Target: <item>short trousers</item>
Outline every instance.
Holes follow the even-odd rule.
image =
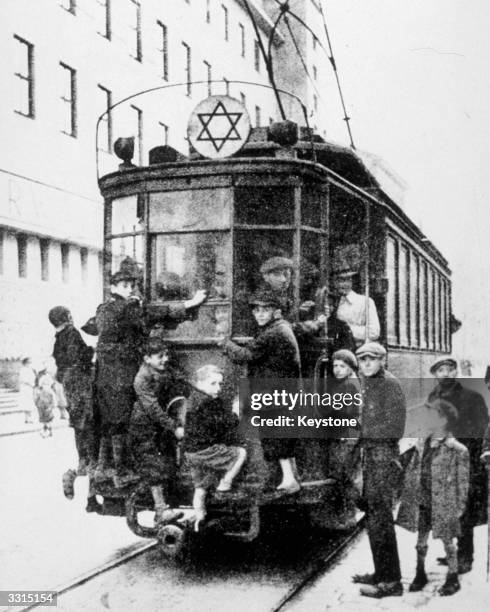
[[[190,469],[193,483],[196,488],[207,488],[217,483],[220,477],[220,473],[228,471],[234,465],[238,459],[239,453],[239,448],[234,446],[227,446],[223,444],[216,444],[212,446],[196,452],[186,452],[185,457]]]

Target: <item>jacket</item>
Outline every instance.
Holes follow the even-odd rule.
[[[186,417],[184,445],[185,452],[192,453],[200,451],[218,444],[223,444],[229,446],[239,445],[241,443],[238,433],[238,417],[226,406],[221,398],[213,398],[194,388],[189,396]]]
[[[56,333],[53,351],[53,357],[55,360],[57,368],[57,377],[58,381],[63,382],[67,370],[71,368],[77,368],[86,373],[90,373],[93,354],[93,349],[87,345],[82,338],[80,332],[72,325],[68,325]]]
[[[431,494],[431,516],[433,537],[446,539],[460,536],[460,519],[466,507],[469,488],[469,453],[465,446],[457,441],[454,436],[450,435],[439,442],[432,457],[431,474],[432,489]],[[413,532],[417,531],[421,496],[421,463],[424,440],[419,440],[414,449],[406,470],[400,505],[396,522],[401,526]]]

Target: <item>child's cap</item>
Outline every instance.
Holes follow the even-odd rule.
[[[155,337],[151,337],[146,343],[144,347],[144,355],[149,356],[157,354],[163,352],[168,352],[169,348],[168,344],[166,344],[162,339]]]
[[[249,305],[252,307],[260,305],[263,306],[267,306],[275,308],[281,308],[281,302],[280,297],[273,291],[265,288],[257,290],[250,298],[249,301]]]
[[[71,314],[69,309],[64,306],[56,306],[51,308],[48,314],[48,318],[50,322],[54,327],[58,327],[63,324],[69,322],[71,318]]]
[[[358,369],[358,365],[357,360],[354,354],[350,350],[346,349],[340,349],[333,354],[332,358],[332,362],[336,360],[340,360],[347,364],[351,369],[356,370]]]
[[[204,380],[207,380],[210,376],[215,375],[223,375],[223,371],[220,367],[213,364],[207,364],[200,367],[193,373],[192,380],[194,383],[198,383]]]

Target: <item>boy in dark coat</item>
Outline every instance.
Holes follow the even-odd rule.
[[[155,524],[160,525],[178,518],[179,513],[170,510],[165,498],[172,480],[176,475],[176,441],[182,439],[184,434],[183,423],[171,417],[166,411],[169,403],[173,398],[188,395],[189,387],[183,379],[168,366],[169,357],[167,347],[161,340],[155,338],[148,341],[144,351],[143,362],[134,380],[134,389],[137,397],[131,417],[129,431],[131,448],[137,467],[137,471],[150,486],[155,506]]]
[[[436,361],[429,369],[439,383],[429,395],[428,399],[429,403],[437,399],[443,399],[453,405],[457,411],[458,417],[453,432],[456,439],[468,448],[470,459],[470,486],[467,507],[461,521],[461,534],[458,540],[458,573],[465,573],[471,571],[474,551],[473,528],[480,523],[482,515],[484,515],[487,501],[487,480],[485,470],[480,461],[483,440],[489,421],[488,411],[484,398],[478,393],[463,386],[457,379],[457,361],[449,356]],[[439,562],[445,565],[447,561],[442,557]]]
[[[290,324],[281,317],[281,304],[274,291],[263,289],[256,292],[249,302],[254,317],[259,329],[254,339],[248,346],[244,347],[238,345],[229,339],[222,342],[224,352],[234,361],[238,363],[246,363],[248,367],[248,379],[291,379],[299,381],[301,373],[299,348]],[[282,472],[282,480],[277,489],[291,493],[295,493],[301,488],[295,476],[294,439],[261,439],[267,459],[278,459]]]
[[[79,461],[77,470],[68,470],[63,476],[63,489],[66,496],[70,499],[74,496],[73,484],[76,476],[83,476],[89,473],[89,487],[86,512],[100,512],[101,508],[96,499],[92,476],[97,458],[97,443],[93,417],[92,392],[92,367],[93,349],[85,344],[79,331],[74,327],[70,311],[65,306],[56,306],[49,311],[48,317],[56,332],[53,353],[57,368],[57,379],[62,384],[68,402],[69,420],[70,425],[74,430],[76,447]]]
[[[457,422],[458,415],[455,407],[444,400],[439,399],[426,405],[431,415],[430,435],[415,446],[406,470],[397,523],[411,531],[418,531],[417,546],[417,564],[416,575],[410,586],[410,591],[421,591],[428,581],[425,571],[428,537],[431,530],[434,538],[442,538],[448,562],[448,572],[445,583],[439,590],[440,595],[451,595],[460,589],[458,577],[458,565],[456,539],[461,533],[460,519],[466,507],[469,487],[469,453],[465,446],[457,441],[451,433]]]
[[[238,418],[223,402],[219,396],[223,379],[222,371],[216,366],[210,364],[201,367],[196,372],[193,379],[194,388],[189,398],[186,417],[185,438],[185,456],[190,468],[195,489],[193,503],[196,516],[196,529],[205,516],[205,499],[207,490],[221,476],[216,491],[226,492],[231,489],[234,478],[240,471],[246,458],[246,450],[240,444],[238,433]]]

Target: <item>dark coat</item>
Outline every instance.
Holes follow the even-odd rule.
[[[489,422],[488,410],[484,398],[478,393],[463,386],[459,381],[455,380],[450,386],[444,387],[438,384],[430,394],[428,398],[429,402],[440,398],[454,405],[458,412],[458,418],[454,434],[457,440],[466,446],[469,452],[470,460],[470,486],[468,504],[468,517],[469,523],[475,526],[486,522],[487,496],[487,478],[486,471],[480,460],[485,432]]]
[[[372,377],[361,377],[361,387],[363,398],[361,434],[364,446],[376,445],[385,442],[394,445],[404,434],[406,419],[406,400],[399,382],[391,373],[382,368]]]
[[[93,356],[93,349],[87,345],[82,338],[80,332],[72,325],[68,325],[56,333],[53,351],[53,357],[55,360],[57,368],[57,378],[59,382],[63,383],[63,379],[67,369],[73,367],[78,367],[89,373],[91,368],[91,364]]]
[[[432,458],[431,471],[431,521],[433,537],[446,539],[461,536],[460,519],[466,507],[469,488],[469,453],[465,446],[457,441],[454,437],[448,436],[439,443]],[[396,523],[413,532],[417,531],[421,501],[421,461],[424,441],[420,440],[413,450],[410,461],[406,469],[400,505]]]
[[[193,453],[209,448],[217,444],[223,444],[229,446],[235,446],[241,444],[238,432],[238,417],[226,406],[221,398],[213,398],[194,388],[189,397],[186,417],[184,447],[186,452]]]
[[[100,415],[103,424],[128,424],[135,399],[133,383],[141,361],[141,349],[144,337],[144,331],[142,311],[139,302],[133,299],[127,300],[115,294],[111,298],[99,306],[96,313],[96,323],[99,334],[99,338],[97,346],[97,356],[98,366],[96,383]]]
[[[277,318],[259,329],[257,334],[250,344],[244,347],[238,345],[230,340],[225,342],[223,349],[232,360],[238,363],[246,363],[248,367],[248,378],[275,379],[280,378],[299,379],[301,372],[299,348],[290,324],[282,318]]]

